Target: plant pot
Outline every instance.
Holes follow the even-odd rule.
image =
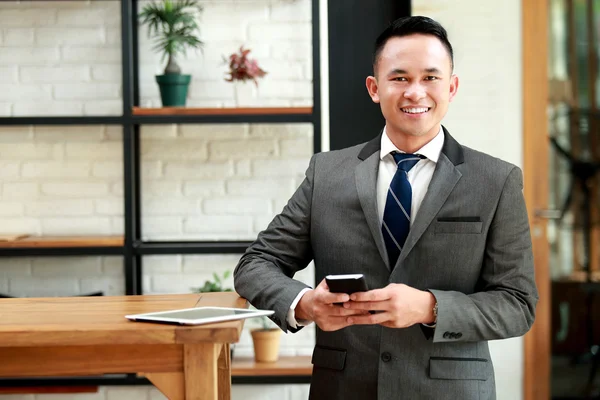
[[[256,362],[274,362],[278,360],[279,354],[279,348],[281,331],[278,327],[273,329],[263,330],[255,330],[251,331],[254,348],[254,356]]]
[[[191,75],[175,74],[166,74],[162,75],[157,75],[156,78],[160,90],[162,103],[164,107],[175,106],[185,106],[189,84],[191,80]]]

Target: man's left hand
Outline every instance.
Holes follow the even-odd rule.
[[[353,310],[367,310],[376,311],[376,313],[362,316],[354,316],[348,317],[348,322],[353,325],[378,324],[392,328],[405,328],[418,323],[430,324],[434,322],[433,309],[436,301],[434,295],[427,291],[422,291],[403,284],[390,284],[384,288],[352,294],[349,302],[344,303],[344,307]]]

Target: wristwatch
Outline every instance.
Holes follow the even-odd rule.
[[[438,311],[438,302],[436,301],[434,306],[433,309],[434,320],[433,324],[435,324],[437,323]]]

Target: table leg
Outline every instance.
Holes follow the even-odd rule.
[[[218,361],[221,350],[222,344],[206,342],[207,343],[189,344],[184,345],[184,358],[185,400],[218,400]]]
[[[219,400],[231,400],[231,361],[230,344],[226,343],[222,345],[220,355],[218,361],[218,396]]]

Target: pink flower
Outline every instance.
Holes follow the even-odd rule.
[[[245,82],[247,80],[253,80],[256,85],[258,86],[257,78],[263,77],[267,72],[261,69],[258,65],[257,61],[247,57],[251,50],[242,48],[243,46],[239,49],[239,53],[234,53],[229,56],[229,77],[225,78],[226,81],[231,82],[235,80],[240,80]]]

